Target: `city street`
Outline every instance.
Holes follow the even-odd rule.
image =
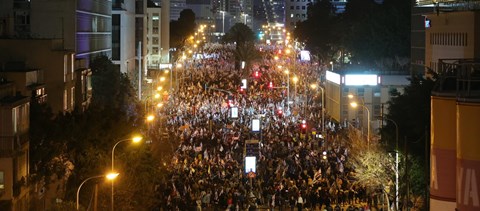
[[[298,61],[291,55],[281,55],[278,48],[263,49],[263,60],[256,60],[249,69],[235,70],[234,59],[230,46],[210,45],[203,49],[207,58],[186,60],[182,74],[191,76],[178,81],[178,90],[171,94],[165,106],[156,110],[161,118],[152,124],[151,133],[154,136],[152,146],[157,157],[163,159],[169,176],[158,190],[164,210],[179,210],[202,209],[206,210],[243,209],[294,208],[298,210],[328,205],[342,204],[345,209],[350,205],[368,204],[381,206],[382,194],[355,184],[353,177],[353,170],[348,163],[348,146],[337,140],[345,131],[339,125],[329,121],[328,116],[322,118],[320,72],[309,62]],[[253,158],[253,162],[246,162],[248,157]],[[172,156],[164,156],[168,152]]]

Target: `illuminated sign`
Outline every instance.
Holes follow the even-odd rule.
[[[260,119],[253,119],[252,122],[252,132],[259,132],[260,130]]]
[[[238,108],[236,107],[232,107],[231,110],[231,118],[238,118]]]
[[[378,82],[377,75],[373,75],[357,74],[359,75],[354,74],[348,75],[349,74],[345,75],[345,85],[350,86],[354,86],[369,85],[373,86],[377,85]]]
[[[336,73],[330,71],[326,71],[326,78],[327,80],[337,84],[340,84],[340,75]]]
[[[247,156],[249,157],[245,157],[245,173],[254,172],[256,172],[256,157],[254,156]]]
[[[243,89],[247,89],[247,79],[243,79],[241,80],[242,84],[241,88]]]
[[[310,52],[305,50],[301,50],[303,51],[300,51],[300,57],[302,61],[310,61]]]

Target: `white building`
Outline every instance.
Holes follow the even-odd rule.
[[[162,51],[161,44],[161,7],[155,6],[157,7],[153,7],[149,6],[146,13],[147,17],[147,46],[146,44],[147,52],[146,58],[147,62],[147,68],[152,69],[158,69],[161,62],[161,56]]]
[[[369,73],[347,72],[340,74],[330,71],[326,71],[325,94],[325,107],[327,112],[333,119],[342,124],[346,124],[350,123],[357,127],[361,128],[367,135],[367,127],[369,117],[370,119],[370,133],[375,134],[380,127],[380,122],[379,117],[386,113],[388,110],[387,102],[391,99],[390,92],[395,89],[402,94],[404,87],[411,83],[408,79],[409,75],[385,75]],[[356,101],[359,106],[354,109],[349,103]],[[354,98],[348,98],[350,94]]]
[[[129,1],[113,0],[112,5],[112,60],[114,64],[118,65],[121,72],[123,73],[127,73],[135,70],[135,55],[136,57],[135,48],[135,6],[134,1]]]

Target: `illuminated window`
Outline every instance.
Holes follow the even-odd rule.
[[[73,111],[73,109],[75,105],[75,87],[72,87],[71,90],[71,108]]]
[[[65,55],[64,56],[64,63],[63,61],[64,65],[64,82],[66,82],[66,78],[67,74],[68,70],[67,72],[68,66],[68,59],[67,57],[69,56]]]
[[[66,90],[64,90],[63,105],[63,110],[67,110],[68,108],[68,91]]]
[[[5,182],[4,175],[4,171],[0,171],[0,193],[6,192],[5,191]]]
[[[74,78],[74,54],[71,54],[70,60],[71,66],[71,80],[75,79]]]

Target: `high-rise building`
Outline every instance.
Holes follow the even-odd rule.
[[[146,42],[147,53],[146,57],[147,61],[147,69],[160,69],[162,48],[161,45],[161,17],[162,7],[155,5],[147,5],[147,10],[146,14],[147,18],[147,44]]]
[[[161,5],[162,7],[164,6],[164,2],[162,1],[168,1],[169,6],[170,4],[169,15],[169,20],[178,20],[179,17],[182,10],[187,9],[186,4],[186,0],[151,0],[157,5]]]
[[[102,54],[111,57],[111,52],[112,38],[111,31],[112,21],[111,17],[112,7],[112,2],[108,0],[86,0],[70,1],[48,0],[31,1],[31,17],[30,22],[32,38],[62,38],[63,40],[65,49],[70,49],[75,51],[77,59],[85,59],[88,67],[89,61]]]
[[[135,47],[135,3],[134,1],[112,0],[112,20],[111,25],[112,29],[112,55],[111,53],[112,62],[117,65],[122,73],[127,73],[127,75],[133,75],[129,72],[135,72],[135,58],[136,54]]]

